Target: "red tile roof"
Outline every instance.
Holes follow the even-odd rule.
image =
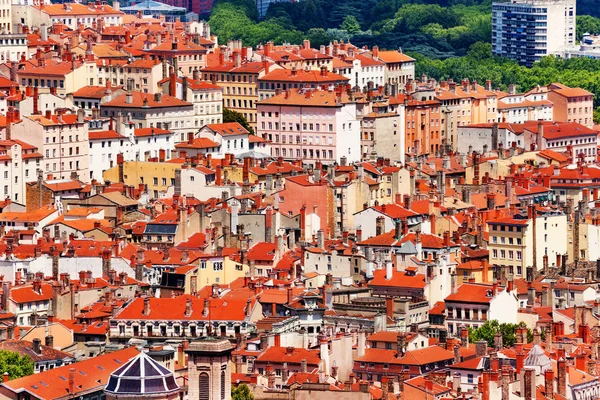
[[[322,73],[318,70],[300,70],[294,71],[290,69],[277,69],[259,78],[259,81],[293,82],[301,84],[322,83],[333,83],[338,82],[343,83],[349,81],[349,79],[342,75],[332,72]]]
[[[97,356],[83,361],[20,378],[3,383],[2,385],[15,393],[26,392],[39,399],[50,400],[66,397],[73,398],[78,398],[80,393],[82,394],[103,390],[111,373],[140,353],[134,346],[108,354]],[[75,369],[74,393],[69,393],[69,372],[71,368]]]
[[[408,210],[401,206],[392,202],[391,204],[386,204],[375,206],[372,208],[394,219],[399,219],[418,216],[419,214],[411,210]]]
[[[246,316],[245,311],[248,297],[244,298],[233,298],[233,296],[226,298],[209,298],[209,312],[207,316],[203,313],[204,303],[203,299],[187,295],[183,295],[176,298],[150,298],[150,311],[148,315],[143,315],[144,305],[144,298],[136,298],[119,313],[115,319],[120,320],[127,320],[131,319],[136,320],[199,320],[206,321],[210,320],[241,321],[245,320]],[[187,298],[192,300],[192,313],[188,316],[185,315]]]
[[[411,232],[410,232],[398,239],[395,238],[395,229],[380,235],[370,238],[358,243],[359,245],[368,246],[383,246],[400,247],[403,243],[408,242],[416,243],[416,234]],[[423,249],[440,249],[445,248],[443,238],[436,235],[428,234],[420,234]],[[449,247],[455,247],[459,246],[450,240]]]
[[[127,103],[127,93],[121,95],[103,104],[103,107],[116,107],[139,108],[143,107],[152,108],[175,107],[192,107],[192,103],[186,102],[170,95],[162,94],[159,101],[156,101],[155,95],[147,93],[137,92],[131,92],[132,99],[131,103]],[[146,99],[147,103],[144,102]]]
[[[200,138],[195,138],[192,143],[186,142],[182,142],[175,145],[175,148],[180,149],[200,149],[217,148],[221,145],[207,138],[202,137]]]
[[[300,348],[290,348],[289,353],[287,347],[272,346],[268,348],[258,356],[255,362],[271,363],[276,364],[281,364],[285,362],[289,364],[300,364],[304,358],[309,366],[318,366],[321,360],[320,361],[319,351]]]
[[[236,122],[227,122],[229,123],[211,124],[205,125],[211,130],[216,133],[220,134],[221,136],[234,135],[244,135],[242,134],[248,135],[249,133],[243,126]]]
[[[375,270],[373,279],[369,282],[368,286],[390,286],[406,288],[424,289],[426,285],[425,279],[425,275],[421,274],[412,275],[407,273],[393,270],[392,278],[388,280],[386,277],[386,271],[382,269],[378,270]]]
[[[461,302],[483,304],[488,304],[493,297],[493,286],[491,285],[475,283],[464,283],[458,287],[455,293],[449,295],[445,298],[445,302]],[[498,287],[499,292],[505,290],[501,287]]]
[[[396,50],[391,51],[378,51],[378,58],[383,61],[387,63],[408,62],[413,62],[416,60],[411,57],[407,55]]]

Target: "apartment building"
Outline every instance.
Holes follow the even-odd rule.
[[[319,70],[307,69],[298,71],[294,65],[290,70],[284,69],[280,69],[272,71],[259,78],[259,86],[258,90],[259,100],[268,98],[282,91],[290,89],[312,89],[333,90],[336,86],[348,83],[349,79],[341,75],[328,71],[325,66],[321,66]]]
[[[458,334],[461,327],[466,326],[476,328],[482,325],[488,320],[497,320],[501,323],[517,323],[518,300],[514,294],[500,287],[496,284],[491,285],[478,283],[464,283],[461,285],[452,289],[452,293],[445,298],[446,309],[447,311],[446,321],[449,333]]]
[[[105,26],[119,26],[123,24],[123,17],[124,13],[117,10],[103,2],[91,2],[86,5],[78,3],[47,4],[41,2],[36,5],[30,5],[29,12],[24,15],[28,17],[24,24],[30,26],[40,26],[44,24],[51,26],[55,24],[62,24],[71,29],[76,30],[82,25],[86,28],[96,28],[100,25]]]
[[[593,103],[594,94],[583,89],[579,88],[571,88],[560,83],[553,83],[548,86],[548,98],[553,104],[553,117],[554,121],[567,122],[575,122],[590,128],[594,126],[593,115],[594,106]]]
[[[101,116],[106,117],[121,118],[126,121],[132,122],[136,129],[147,128],[156,128],[159,130],[167,130],[175,133],[175,141],[185,141],[189,132],[194,132],[194,108],[192,103],[167,95],[160,93],[151,94],[135,91],[137,92],[129,92],[101,105]]]
[[[17,72],[17,81],[23,89],[28,86],[33,88],[37,87],[40,93],[51,93],[63,96],[75,92],[81,88],[87,86],[94,86],[98,81],[98,76],[96,63],[92,60],[88,60],[82,57],[77,59],[43,59],[38,51],[38,57],[30,59],[23,64]]]
[[[385,83],[403,85],[415,78],[415,59],[403,53],[401,49],[386,51],[380,51],[377,46],[374,46],[372,52],[373,58],[381,61],[385,63]]]
[[[42,156],[36,147],[19,140],[2,140],[0,143],[0,187],[2,198],[7,199],[19,203],[24,204],[26,200],[25,194],[26,192],[25,183],[37,179],[36,171],[41,165]]]
[[[491,220],[487,221],[489,236],[490,265],[496,266],[504,276],[512,275],[518,277],[524,277],[528,266],[532,266],[538,270],[542,269],[545,255],[549,261],[549,265],[554,267],[557,254],[567,254],[567,239],[565,233],[567,229],[567,216],[561,212],[540,209],[536,210],[536,206],[529,206],[529,214]]]
[[[529,66],[543,57],[549,55],[559,53],[566,48],[575,44],[576,36],[576,0],[513,0],[509,2],[494,2],[492,6],[492,50],[494,54],[513,59],[524,65]]]
[[[198,75],[193,79],[185,77],[181,78],[172,75],[168,78],[164,79],[159,82],[159,86],[164,94],[168,94],[184,101],[192,102],[194,110],[194,128],[201,128],[205,125],[210,124],[218,124],[222,122],[223,89],[219,86],[211,83],[199,80],[199,74],[195,74]]]
[[[158,91],[158,83],[163,77],[163,64],[157,59],[137,59],[122,67],[125,79],[126,87],[132,90],[153,94]],[[116,85],[116,78],[112,78],[112,83]],[[102,79],[98,84],[103,84]]]
[[[88,125],[84,120],[84,114],[82,109],[76,114],[66,114],[60,110],[53,114],[49,110],[43,115],[31,115],[23,118],[19,123],[15,123],[12,128],[13,135],[36,147],[43,157],[41,168],[46,175],[51,175],[56,178],[64,179],[76,174],[82,181],[89,181],[89,154]]]
[[[289,89],[282,93],[261,101],[257,102],[257,135],[261,136],[271,142],[271,155],[288,159],[298,158],[313,164],[318,161],[329,164],[340,161],[343,156],[349,162],[360,161],[361,157],[360,134],[360,127],[356,115],[356,104],[353,99],[344,92],[338,91],[329,91]]]
[[[165,41],[158,44],[145,52],[157,58],[163,58],[169,60],[178,74],[182,74],[191,78],[194,72],[206,66],[207,61],[206,59],[208,51],[207,47],[201,45],[190,40],[178,39],[174,38],[173,41]]]
[[[268,61],[256,62],[248,62],[242,63],[240,53],[234,53],[234,62],[225,62],[224,55],[222,52],[220,58],[219,65],[207,67],[202,70],[203,78],[204,81],[209,81],[223,88],[223,106],[227,108],[241,113],[247,120],[251,128],[256,129],[257,114],[256,113],[256,103],[259,99],[258,94],[258,79],[269,73],[272,68],[281,68],[272,64]]]
[[[0,61],[2,62],[11,61],[18,62],[23,55],[28,56],[28,44],[27,35],[16,33],[10,33],[10,19],[8,22],[0,23],[0,31],[4,31],[5,33],[0,34]],[[5,14],[7,11],[1,7],[6,5],[3,4],[0,8],[0,13]],[[8,10],[10,10],[10,6],[8,6]],[[9,15],[10,11],[8,11]]]

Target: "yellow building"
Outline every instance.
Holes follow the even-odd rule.
[[[256,107],[255,105],[258,100],[258,79],[269,73],[269,70],[280,67],[267,61],[259,62],[246,62],[242,63],[240,53],[234,53],[234,61],[225,61],[223,53],[220,57],[219,65],[205,68],[202,71],[204,81],[211,81],[215,84],[223,88],[223,104],[226,108],[237,111],[243,115],[253,129],[256,129]]]
[[[137,187],[141,184],[147,185],[147,192],[151,197],[158,198],[160,193],[166,193],[169,186],[174,186],[175,180],[175,170],[181,168],[181,165],[173,163],[142,161],[126,161],[121,164],[106,170],[103,175],[104,181],[117,182],[121,182],[127,185]]]
[[[489,263],[487,259],[483,259],[481,260],[472,260],[467,262],[461,263],[456,266],[457,284],[459,285],[470,282],[479,283],[488,283],[493,281],[493,269],[489,268]]]
[[[249,272],[249,266],[241,264],[229,258],[229,255],[217,254],[213,254],[200,258],[199,265],[191,268],[185,267],[181,267],[186,269],[185,274],[184,294],[192,294],[206,286],[214,284],[225,285],[229,284],[239,278],[246,276]]]

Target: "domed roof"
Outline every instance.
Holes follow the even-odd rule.
[[[159,394],[179,391],[179,387],[176,382],[172,372],[162,366],[150,357],[144,352],[140,352],[138,355],[116,370],[111,374],[107,385],[104,391],[121,396],[130,396],[144,394]]]

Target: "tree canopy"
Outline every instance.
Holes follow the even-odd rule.
[[[481,340],[487,341],[489,347],[494,347],[494,337],[499,331],[502,335],[503,345],[510,347],[516,343],[516,330],[521,324],[500,323],[496,320],[489,320],[476,329],[469,327],[469,342],[475,342]],[[532,341],[532,333],[528,329],[528,341]]]
[[[334,40],[351,40],[355,44],[371,46],[377,45],[381,48],[399,48],[422,53],[431,58],[445,58],[464,55],[475,42],[491,42],[491,10],[492,0],[347,0],[343,1],[323,0],[307,0],[296,2],[275,2],[270,5],[263,20],[259,22],[255,2],[251,0],[217,0],[211,11],[209,23],[223,44],[230,39],[242,39],[245,45],[253,46],[267,42],[300,44],[306,37],[319,46]],[[579,15],[577,21],[577,37],[581,38],[584,32],[600,33],[600,10],[593,0],[578,0],[577,9]]]
[[[21,356],[19,353],[10,351],[0,351],[0,375],[7,371],[9,375],[9,379],[14,379],[33,374],[34,370],[34,361],[28,356]]]
[[[252,134],[254,134],[254,131],[244,116],[240,113],[236,111],[227,108],[223,108],[223,123],[230,122],[237,122],[241,125]]]
[[[236,387],[232,388],[231,395],[231,399],[234,400],[254,400],[254,397],[246,384],[241,384]]]

